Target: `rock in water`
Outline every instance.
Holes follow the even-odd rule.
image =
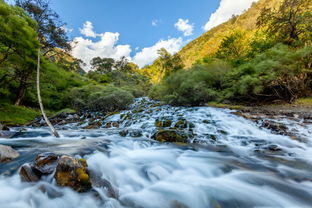
[[[18,157],[20,154],[15,150],[9,146],[1,145],[0,146],[0,162],[7,162]]]
[[[33,168],[37,173],[38,171],[40,175],[47,175],[53,173],[57,165],[57,162],[59,158],[58,155],[57,155],[53,153],[42,153],[37,156],[34,163]]]
[[[15,137],[16,132],[9,131],[5,130],[0,130],[0,138],[4,138],[9,139],[13,137],[14,135]]]
[[[10,130],[7,126],[0,124],[0,131],[10,131]]]
[[[59,157],[56,154],[52,153],[43,153],[41,154],[40,154],[36,157],[35,162],[29,163],[24,164],[20,169],[19,174],[23,182],[35,182],[39,181],[42,175],[48,175],[53,173],[56,167],[57,163]]]
[[[155,133],[152,137],[154,139],[160,142],[173,142],[186,143],[187,141],[187,137],[184,132],[180,132],[175,130],[159,130],[159,131]]]
[[[78,192],[85,192],[89,191],[92,187],[90,180],[90,178],[87,172],[87,165],[86,160],[82,159],[79,160],[69,156],[62,156],[59,160],[57,165],[56,170],[54,177],[56,181],[59,186],[65,186],[70,187]]]
[[[22,166],[21,167],[19,173],[20,177],[23,182],[36,182],[40,180],[40,176],[34,172],[31,164],[27,163]]]

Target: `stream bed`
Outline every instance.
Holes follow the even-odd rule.
[[[232,114],[232,110],[203,107],[173,107],[159,104],[144,98],[136,100],[129,110],[118,113],[101,120],[102,126],[98,129],[84,129],[90,121],[86,119],[84,123],[74,123],[56,126],[62,138],[54,138],[48,134],[48,129],[44,127],[36,128],[28,127],[26,132],[22,133],[11,139],[0,139],[0,144],[11,146],[20,153],[19,157],[8,163],[0,164],[0,208],[9,208],[117,208],[225,208],[276,207],[297,208],[312,207],[312,124],[304,123],[300,120],[284,119],[279,120],[295,134],[296,138],[274,134],[270,130],[260,127],[255,123],[237,115]],[[105,189],[96,188],[97,194],[91,193],[78,193],[68,188],[57,187],[53,176],[44,177],[39,183],[27,183],[21,182],[18,172],[19,167],[23,164],[34,160],[37,154],[51,152],[58,154],[66,154],[87,160],[89,169],[100,173],[101,177],[111,183],[118,193],[118,197],[113,198],[109,197]],[[160,128],[175,130],[180,127],[176,125],[181,121],[186,121],[181,131],[188,135],[188,143],[162,143],[151,139]],[[50,188],[50,193],[41,190],[42,185]]]

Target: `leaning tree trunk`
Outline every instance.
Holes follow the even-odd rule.
[[[38,49],[38,53],[37,70],[37,90],[38,100],[41,112],[48,126],[55,137],[60,137],[58,133],[53,126],[46,115],[44,111],[44,107],[43,107],[41,95],[40,90],[40,49]]]

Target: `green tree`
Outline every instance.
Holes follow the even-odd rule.
[[[41,45],[42,45],[42,51],[44,52],[43,56],[49,56],[49,52],[58,52],[54,49],[60,48],[66,51],[71,51],[71,46],[68,39],[65,28],[66,24],[61,21],[59,16],[56,12],[51,9],[49,3],[51,2],[48,0],[16,0],[16,5],[24,9],[38,24],[37,31]]]
[[[284,0],[281,4],[279,8],[276,10],[270,8],[266,8],[262,10],[261,14],[258,19],[257,22],[258,27],[264,27],[269,35],[275,37],[276,41],[281,41],[288,45],[293,45],[299,42],[311,42],[312,24],[312,0]]]
[[[245,61],[247,53],[249,49],[249,44],[248,39],[244,33],[240,31],[235,31],[235,32],[231,34],[223,39],[219,48],[215,56],[220,59],[229,61],[231,63],[235,66],[236,66],[240,64]]]
[[[108,73],[112,71],[115,65],[115,60],[111,58],[106,58],[94,57],[90,62],[92,69],[95,69],[97,73],[103,74]]]
[[[162,48],[158,50],[159,57],[155,62],[155,63],[158,67],[160,72],[160,77],[164,77],[169,75],[171,73],[183,68],[184,66],[180,56],[176,54],[177,55],[172,55],[164,48]]]
[[[0,68],[1,66],[0,80],[1,88],[11,85],[14,94],[16,94],[15,104],[20,105],[26,93],[26,89],[29,85],[36,66],[37,49],[39,46],[37,39],[36,28],[36,23],[20,8],[8,5],[2,0],[0,0]]]

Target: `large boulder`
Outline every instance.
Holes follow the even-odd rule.
[[[11,147],[10,146],[0,145],[0,162],[7,162],[18,157],[20,154],[15,150]]]
[[[184,132],[173,130],[158,130],[152,137],[152,138],[160,142],[171,142],[182,143],[186,143],[188,138],[187,136]]]
[[[90,178],[87,172],[87,165],[86,160],[82,159],[78,159],[68,156],[65,155],[60,158],[57,165],[54,177],[56,181],[59,186],[66,187],[64,186],[70,187],[78,192],[85,192],[89,191],[92,187],[91,183]]]

